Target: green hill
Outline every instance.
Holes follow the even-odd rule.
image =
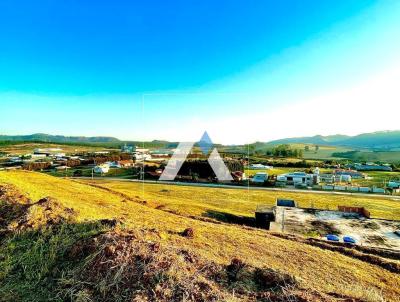
[[[120,140],[116,138],[112,137],[100,136],[96,137],[74,136],[52,135],[40,133],[28,135],[17,135],[13,136],[7,135],[0,135],[0,141],[23,141],[27,142],[32,141],[38,142],[38,141],[42,142],[63,143],[100,143],[119,142]]]
[[[276,140],[266,143],[270,145],[289,144],[311,144],[315,145],[338,146],[343,146],[357,148],[379,149],[383,149],[388,150],[393,149],[400,148],[400,131],[380,131],[382,132],[366,133],[355,136],[337,135],[328,136],[324,136],[318,135],[310,137],[299,137]]]

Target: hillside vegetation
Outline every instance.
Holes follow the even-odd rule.
[[[182,215],[183,208],[175,213],[166,211],[159,207],[153,207],[153,203],[176,200],[170,188],[156,188],[165,192],[146,193],[147,188],[132,186],[130,194],[116,190],[32,172],[4,172],[0,173],[1,246],[0,251],[0,301],[247,301],[397,301],[400,294],[400,265],[397,261],[371,255],[357,255],[353,252],[342,253],[311,245],[304,241],[251,228],[234,225]],[[185,206],[188,213],[194,209],[198,210],[207,199],[188,191],[184,197],[188,202]],[[221,190],[219,208],[223,207],[227,191]],[[169,198],[161,198],[163,194],[172,194]],[[247,203],[239,198],[236,203]]]
[[[0,141],[23,141],[27,142],[31,141],[38,142],[65,143],[92,143],[119,142],[119,140],[113,137],[109,137],[101,136],[96,137],[74,136],[52,135],[40,133],[28,135],[17,135],[13,136],[11,135],[0,135]]]
[[[381,132],[368,133],[364,133],[359,135],[353,136],[336,135],[328,136],[324,136],[318,135],[311,137],[302,137],[281,139],[274,141],[268,143],[270,144],[291,144],[295,143],[312,144],[322,145],[341,146],[348,146],[358,148],[386,149],[400,148],[400,131],[379,131]]]

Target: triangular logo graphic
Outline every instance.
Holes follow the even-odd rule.
[[[203,154],[206,155],[208,154],[213,145],[213,144],[207,132],[205,131],[202,137],[198,143],[199,146]]]
[[[195,144],[196,143],[190,142],[185,142],[179,144],[170,160],[169,161],[159,180],[169,181],[173,181],[176,177],[179,171],[190,152]],[[217,179],[221,181],[232,181],[233,179],[228,169],[222,159],[216,148],[214,148],[209,156],[208,161],[211,167],[216,175]],[[213,148],[213,144],[207,132],[205,131],[198,144],[203,154],[208,155],[210,150]]]

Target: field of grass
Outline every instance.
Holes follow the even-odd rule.
[[[378,162],[376,161],[391,163],[396,163],[396,164],[400,163],[400,153],[397,149],[397,151],[378,151],[364,150],[360,150],[362,151],[350,152],[348,154],[345,150],[345,152],[340,152],[333,155],[340,157],[346,158],[353,161],[363,161]]]
[[[134,183],[102,182],[72,181],[34,172],[20,171],[0,171],[0,184],[9,184],[34,201],[50,195],[63,207],[73,210],[77,223],[81,224],[100,219],[116,219],[124,223],[124,228],[137,232],[149,231],[161,247],[175,247],[222,265],[229,264],[234,258],[238,258],[245,263],[257,268],[267,267],[287,273],[296,278],[303,289],[358,298],[364,301],[396,301],[400,294],[400,276],[383,268],[345,255],[272,235],[265,231],[225,224],[219,224],[188,217],[188,215],[201,216],[209,210],[239,214],[252,215],[257,203],[272,204],[277,196],[297,199],[301,205],[308,206],[313,199],[316,206],[325,207],[328,203],[332,209],[338,204],[349,204],[366,205],[375,216],[400,216],[400,203],[389,200],[323,196],[254,191],[250,192],[227,189],[198,188],[158,185],[145,185]],[[0,260],[0,294],[7,290],[8,297],[25,297],[24,302],[29,295],[40,295],[45,289],[34,285],[42,281],[48,283],[52,275],[58,273],[50,268],[36,272],[45,263],[55,261],[54,252],[47,258],[42,246],[33,247],[42,249],[42,253],[35,254],[40,260],[30,261],[23,247],[28,245],[18,245],[10,238],[9,245],[2,246],[2,251],[8,251]],[[49,240],[51,248],[68,245],[76,236],[55,238]],[[186,227],[194,230],[193,238],[183,238],[180,234]],[[28,283],[26,273],[35,272],[31,279],[33,283]],[[26,279],[13,277],[18,272]],[[13,287],[8,278],[18,283]],[[24,237],[25,242],[31,237]],[[175,213],[165,211],[167,208]],[[228,301],[239,301],[233,298]]]
[[[340,152],[346,152],[351,151],[353,150],[345,147],[324,146],[319,146],[319,147],[318,151],[315,150],[315,146],[311,145],[309,145],[309,151],[304,151],[302,156],[306,159],[337,159],[341,157],[335,157],[334,158],[333,153]],[[303,145],[298,147],[303,147],[302,150],[304,150],[305,145]]]
[[[353,179],[352,183],[359,185],[372,187],[373,186],[380,187],[384,187],[387,185],[388,181],[399,181],[400,179],[400,172],[395,172],[375,171],[369,171],[365,172],[368,176],[368,178],[366,179]]]
[[[154,208],[158,207],[178,213],[185,216],[212,216],[212,213],[225,213],[253,217],[257,205],[274,206],[277,198],[282,198],[293,199],[297,201],[300,207],[312,207],[320,209],[325,209],[336,210],[339,205],[364,207],[370,211],[372,217],[377,218],[400,220],[400,201],[387,198],[380,198],[369,196],[359,196],[328,194],[322,194],[306,192],[302,193],[296,192],[274,191],[238,189],[197,187],[187,186],[177,186],[158,184],[145,184],[134,182],[110,181],[104,180],[98,181],[80,180],[80,182],[87,183],[92,183],[127,195],[131,197],[139,197],[145,200]]]

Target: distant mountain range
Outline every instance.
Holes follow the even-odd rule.
[[[337,135],[325,136],[318,135],[310,137],[301,137],[281,139],[268,142],[267,144],[271,144],[275,145],[280,144],[293,144],[297,143],[306,144],[320,145],[335,146],[346,146],[356,148],[383,149],[391,149],[400,148],[400,131],[383,131],[379,132],[361,134],[356,136]]]
[[[280,139],[264,143],[255,143],[257,145],[297,144],[295,143],[316,145],[335,146],[345,146],[355,148],[382,149],[385,150],[396,149],[400,149],[400,131],[382,131],[378,132],[361,134],[356,136],[336,135],[326,136],[318,135],[310,137],[300,137]],[[29,135],[18,135],[14,136],[4,135],[0,135],[0,141],[23,141],[42,142],[65,143],[123,143],[125,142],[114,137],[100,136],[95,137],[75,136],[52,135],[40,133]],[[157,145],[162,145],[167,146],[173,144],[174,146],[177,144],[162,140],[155,140],[150,143]]]
[[[18,135],[14,136],[4,135],[0,135],[0,141],[38,141],[43,142],[64,143],[101,143],[120,142],[120,140],[116,138],[112,137],[106,137],[102,136],[94,137],[74,136],[52,135],[37,133],[38,134],[26,135]]]

